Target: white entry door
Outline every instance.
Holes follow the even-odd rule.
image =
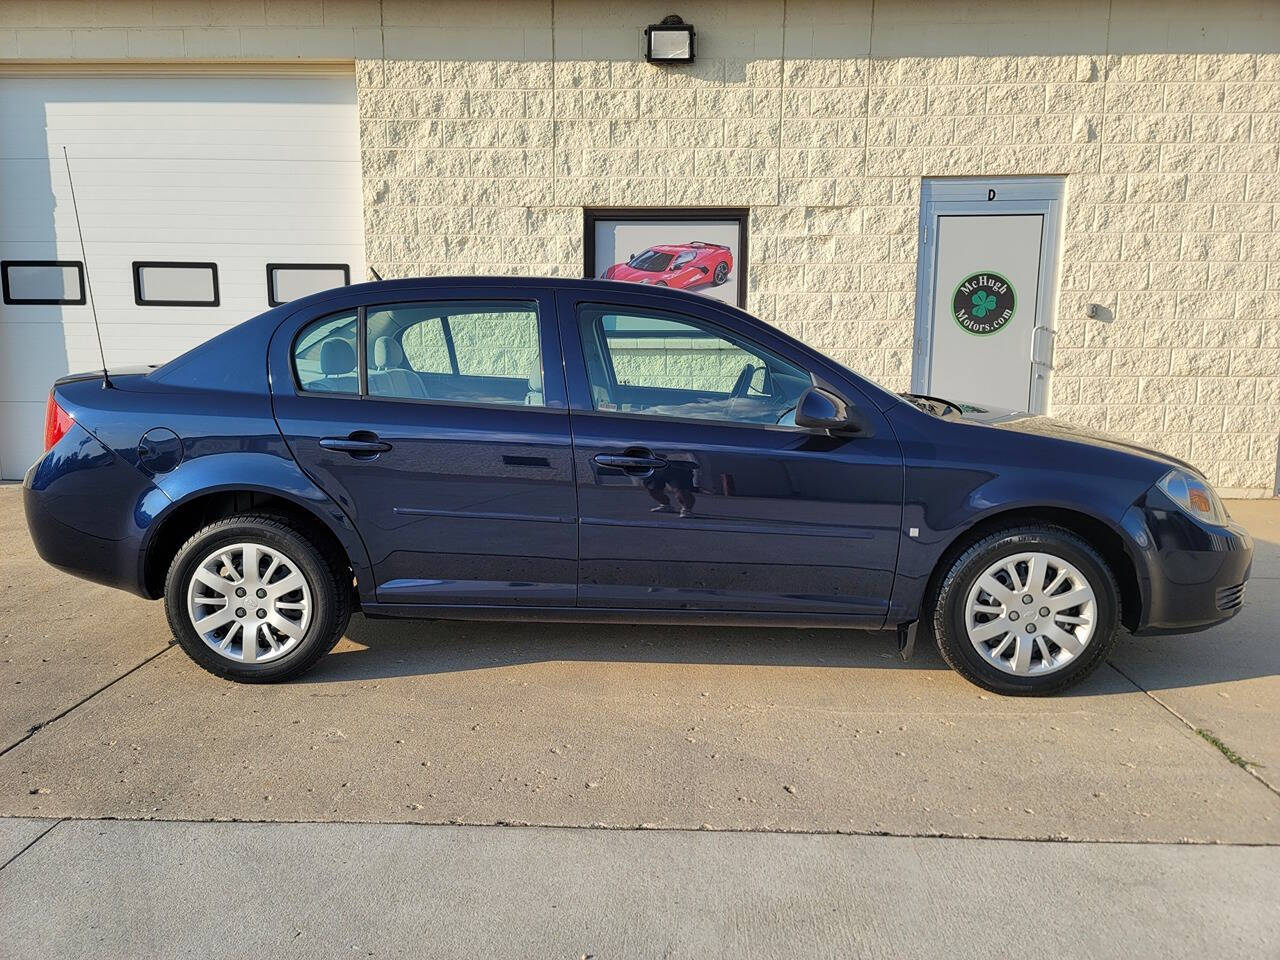
[[[161,363],[280,301],[364,277],[361,175],[354,77],[350,71],[335,74],[241,75],[187,73],[175,76],[123,74],[0,78],[0,270],[5,284],[0,309],[0,478],[20,478],[40,452],[45,397],[55,377],[100,366],[87,293],[91,284],[108,365]],[[88,264],[83,263],[62,147],[70,154]]]
[[[999,186],[969,186],[973,199],[940,199],[933,190],[924,202],[921,259],[921,284],[913,390],[978,406],[1026,412],[1044,412],[1048,398],[1048,373],[1051,365],[1052,309],[1055,280],[1058,200],[1030,200],[1018,195],[1017,183],[991,180]],[[956,183],[943,184],[954,191]]]

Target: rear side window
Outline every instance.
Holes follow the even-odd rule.
[[[299,388],[308,392],[359,395],[357,342],[358,344],[358,315],[355,310],[325,317],[311,323],[301,331],[294,343],[293,362]]]
[[[373,397],[465,403],[487,403],[544,406],[544,400],[538,314],[534,302],[493,300],[408,303],[367,309],[367,332],[368,392]]]

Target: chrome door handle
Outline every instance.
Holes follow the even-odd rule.
[[[600,466],[618,469],[632,475],[644,476],[668,465],[668,460],[650,455],[641,455],[637,452],[619,455],[601,453],[594,456],[594,462]]]
[[[320,440],[319,445],[324,449],[339,452],[345,452],[357,458],[371,459],[381,453],[386,452],[392,449],[392,445],[379,439],[376,434],[360,431],[345,437],[327,437]]]

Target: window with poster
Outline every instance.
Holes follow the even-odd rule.
[[[585,276],[689,290],[738,307],[746,306],[747,210],[743,208],[696,208],[678,209],[625,208],[619,209],[586,209],[584,221]]]

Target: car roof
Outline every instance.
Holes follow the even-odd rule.
[[[522,287],[531,290],[600,290],[600,295],[615,298],[623,291],[647,297],[657,296],[670,299],[674,302],[700,304],[751,316],[741,309],[704,295],[671,288],[632,284],[625,281],[567,277],[481,275],[477,276],[451,275],[371,281],[334,288],[291,301],[268,312],[282,318],[298,310],[339,298],[348,299],[354,295],[370,302],[378,302],[401,295],[420,296],[426,293],[447,293],[458,290]]]

